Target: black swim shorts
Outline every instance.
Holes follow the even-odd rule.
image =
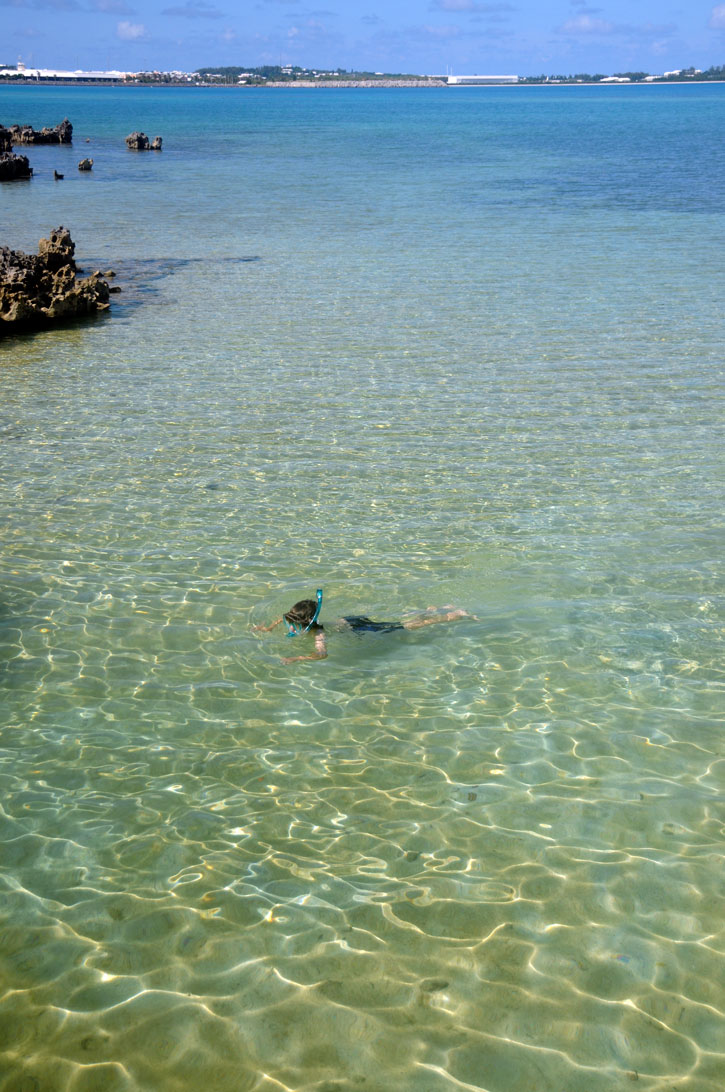
[[[347,616],[342,619],[354,632],[365,632],[386,633],[405,628],[399,622],[377,622],[372,620],[365,616]]]

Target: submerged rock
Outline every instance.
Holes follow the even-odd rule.
[[[75,246],[68,231],[60,226],[39,242],[39,252],[37,256],[0,247],[0,335],[22,331],[34,331],[44,329],[56,322],[72,320],[106,310],[109,306],[109,286],[98,271],[85,279],[78,279],[74,256]]]

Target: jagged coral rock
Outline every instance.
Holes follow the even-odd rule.
[[[74,259],[75,246],[68,231],[62,226],[50,233],[49,239],[40,239],[38,255],[29,255],[4,247],[0,247],[0,334],[43,329],[55,322],[72,320],[106,310],[109,306],[109,285],[98,272],[80,280]]]
[[[73,126],[66,117],[59,125],[52,127],[45,127],[37,132],[31,125],[14,125],[10,126],[11,140],[13,145],[23,144],[27,145],[34,144],[72,144],[72,138]]]
[[[135,131],[125,138],[125,142],[130,149],[135,150],[147,150],[149,147],[149,138],[143,132]]]

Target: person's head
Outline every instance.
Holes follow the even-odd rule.
[[[284,620],[298,632],[302,632],[308,627],[311,629],[323,628],[317,621],[313,622],[318,609],[318,602],[309,598],[298,602],[286,613],[283,616]]]

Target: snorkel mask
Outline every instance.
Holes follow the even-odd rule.
[[[288,637],[294,637],[300,635],[304,635],[316,622],[319,616],[321,609],[323,594],[322,589],[317,589],[316,595],[317,605],[313,617],[304,629],[300,630],[292,623],[285,618],[288,626]]]

